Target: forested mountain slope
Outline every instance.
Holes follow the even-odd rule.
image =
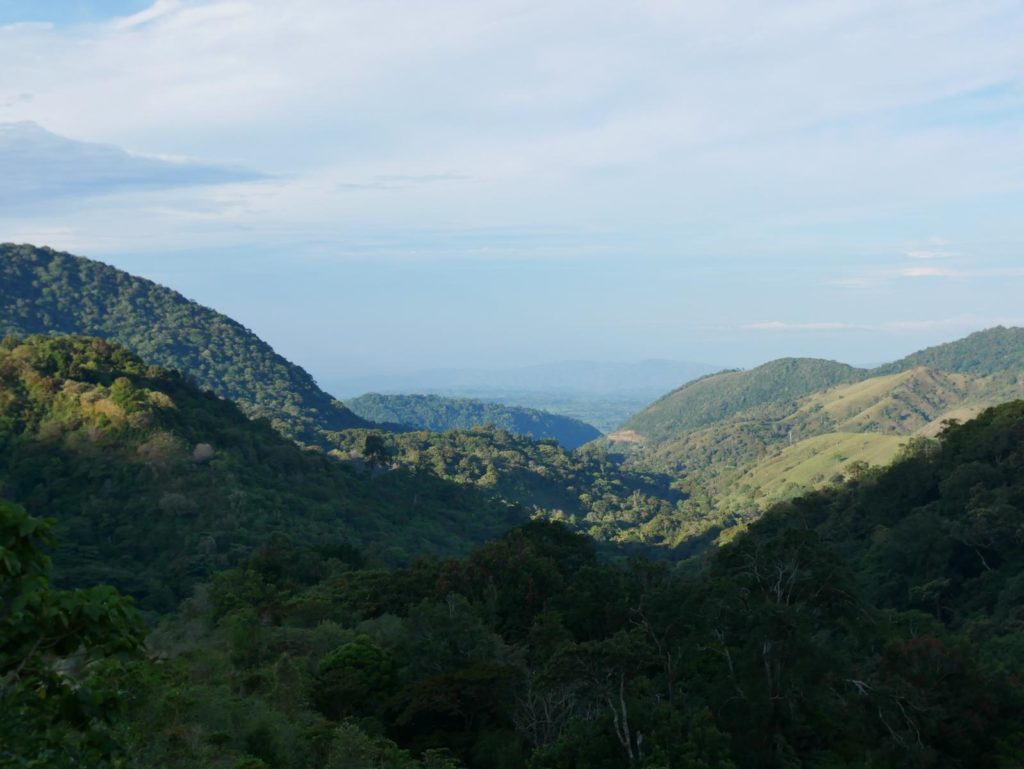
[[[1024,401],[986,411],[886,469],[865,472],[852,482],[778,506],[737,538],[687,569],[673,570],[638,559],[619,565],[600,563],[588,541],[552,523],[533,522],[477,549],[466,558],[389,570],[329,566],[310,553],[280,540],[259,551],[240,568],[219,574],[148,641],[159,662],[144,660],[112,678],[135,698],[119,733],[135,766],[235,766],[298,769],[309,766],[385,766],[397,769],[554,769],[576,767],[591,769],[782,769],[790,767],[877,767],[881,769],[986,769],[1018,766],[1024,754],[1022,588],[1024,561]]]
[[[271,347],[236,321],[196,303],[167,288],[95,261],[29,245],[0,244],[0,338],[5,334],[81,334],[117,341],[150,363],[181,371],[201,386],[238,403],[248,416],[268,418],[281,433],[308,443],[322,443],[321,432],[368,424],[319,388],[307,372],[275,353]]]
[[[626,430],[610,435],[610,451],[626,453],[626,468],[668,475],[690,498],[677,510],[672,522],[682,539],[711,527],[727,528],[755,517],[768,505],[859,472],[860,463],[884,465],[893,459],[908,440],[935,436],[945,420],[967,420],[986,408],[1024,395],[1024,368],[1014,367],[1024,348],[1024,336],[1011,329],[997,329],[967,338],[980,343],[979,351],[971,358],[971,344],[956,342],[939,349],[941,354],[922,356],[941,363],[946,369],[894,364],[895,373],[866,376],[866,372],[854,369],[855,380],[791,398],[792,386],[781,388],[773,400],[768,389],[757,406],[739,410],[698,427],[680,428],[657,407],[676,396],[695,413],[695,403],[712,402],[733,390],[736,383],[717,375],[687,386],[655,404],[629,423],[648,431]],[[686,395],[687,390],[706,382],[709,392]],[[984,370],[987,374],[960,372],[957,368]],[[725,386],[717,396],[712,389],[716,382]]]
[[[962,339],[928,348],[910,355],[898,361],[880,367],[872,373],[877,374],[895,373],[919,366],[927,366],[940,371],[985,375],[995,374],[999,372],[1024,372],[1024,328],[1000,326],[974,333]]]
[[[456,553],[525,519],[525,514],[474,489],[443,481],[429,473],[362,471],[315,452],[302,450],[263,423],[248,420],[233,403],[201,391],[179,375],[145,363],[121,347],[95,338],[38,336],[21,342],[10,336],[0,347],[0,494],[24,505],[31,513],[54,516],[63,546],[56,565],[62,583],[80,585],[106,581],[139,597],[147,608],[172,607],[197,579],[233,563],[277,533],[342,555],[356,545],[380,562],[392,562],[433,553]]]
[[[623,424],[619,432],[643,443],[657,443],[684,431],[719,422],[739,412],[766,404],[788,401],[837,384],[856,381],[865,377],[866,372],[838,362],[815,359],[787,358],[770,362],[749,371],[729,371],[707,376],[689,383],[666,395]]]
[[[417,429],[438,432],[490,425],[517,434],[539,439],[551,438],[570,450],[601,437],[600,431],[582,421],[534,409],[504,405],[466,398],[449,398],[436,395],[386,395],[370,393],[347,400],[347,406],[360,417],[376,423],[394,423]]]
[[[332,454],[342,460],[361,460],[372,443],[380,465],[433,475],[444,480],[480,490],[498,500],[523,507],[536,517],[561,521],[603,543],[641,546],[663,550],[671,543],[659,523],[674,518],[687,495],[671,487],[670,479],[664,474],[623,468],[601,447],[589,445],[570,452],[556,444],[553,439],[538,441],[490,426],[467,430],[382,434],[376,431],[350,430],[332,436],[338,447]]]

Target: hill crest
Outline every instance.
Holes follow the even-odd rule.
[[[190,300],[169,288],[90,259],[31,245],[0,244],[0,335],[77,334],[97,337],[120,343],[148,362],[183,372],[200,386],[234,401],[252,418],[268,418],[281,433],[308,443],[322,443],[323,432],[370,425],[317,386],[310,373],[287,360],[239,322]]]

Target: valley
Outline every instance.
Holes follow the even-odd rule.
[[[0,0],[0,769],[1024,769],[1024,2],[598,2],[294,0]]]
[[[232,769],[373,766],[419,769],[656,766],[636,760],[642,748],[681,767],[777,767],[783,753],[817,765],[853,766],[869,751],[887,766],[927,765],[927,755],[955,756],[962,766],[994,765],[1020,753],[1016,603],[1024,432],[1024,330],[1000,326],[869,371],[826,360],[791,358],[699,377],[657,399],[606,436],[583,422],[543,411],[434,395],[366,395],[342,404],[239,324],[159,286],[88,260],[33,247],[0,245],[0,478],[3,592],[30,606],[3,624],[2,696],[16,708],[0,726],[0,764],[15,755],[92,755],[91,765],[124,758],[139,767],[214,766]],[[71,687],[53,672],[35,634],[57,617],[53,651],[90,660]],[[954,685],[922,675],[934,665],[957,672]],[[84,710],[78,691],[113,693]],[[970,712],[970,726],[950,732]]]

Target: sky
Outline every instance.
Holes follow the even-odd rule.
[[[787,354],[875,364],[991,325],[1024,325],[1024,5],[1018,0],[636,0],[487,0],[294,0],[0,1],[0,241],[31,242],[95,258],[164,283],[239,320],[320,379],[445,367],[526,365],[550,361],[672,359],[749,366]]]

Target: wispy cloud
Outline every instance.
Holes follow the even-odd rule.
[[[925,241],[914,245],[908,248],[904,251],[904,255],[910,259],[919,260],[949,259],[950,258],[960,256],[958,252],[950,248],[949,242],[945,239],[938,236],[932,236]]]
[[[947,278],[964,280],[1005,279],[1012,279],[1024,277],[1024,267],[982,268],[965,268],[961,269],[940,267],[911,267],[899,269],[900,277],[914,278]]]
[[[182,5],[181,0],[157,0],[150,7],[135,14],[113,20],[110,26],[115,29],[124,30],[138,27],[151,22],[179,10]]]
[[[903,277],[913,278],[944,277],[962,277],[964,274],[957,270],[949,268],[928,266],[922,267],[908,267],[900,268],[899,275]]]
[[[974,330],[1001,325],[1008,326],[1024,326],[1024,316],[989,317],[972,315],[959,315],[951,317],[930,319],[895,320],[878,323],[846,322],[839,321],[829,322],[794,322],[772,321],[739,325],[740,330],[757,332],[800,333],[814,333],[827,331],[874,332],[901,333],[906,332],[924,332],[942,330]]]
[[[775,332],[811,332],[868,329],[870,325],[842,322],[809,322],[799,323],[785,322],[777,320],[747,324],[740,326],[741,330]]]
[[[379,175],[363,181],[340,181],[335,184],[335,189],[343,191],[378,190],[394,190],[425,185],[434,185],[455,182],[468,181],[472,178],[463,174],[440,173],[415,175],[405,174],[387,174]]]
[[[935,248],[918,248],[905,251],[905,255],[912,259],[926,260],[937,259],[945,259],[958,256],[958,252],[945,249]]]
[[[134,154],[113,146],[76,141],[50,133],[33,122],[0,123],[0,201],[8,210],[8,215],[41,209],[52,213],[55,203],[71,199],[77,200],[128,190],[155,190],[189,186],[222,184],[263,179],[263,175],[250,170],[180,158],[160,158]]]

